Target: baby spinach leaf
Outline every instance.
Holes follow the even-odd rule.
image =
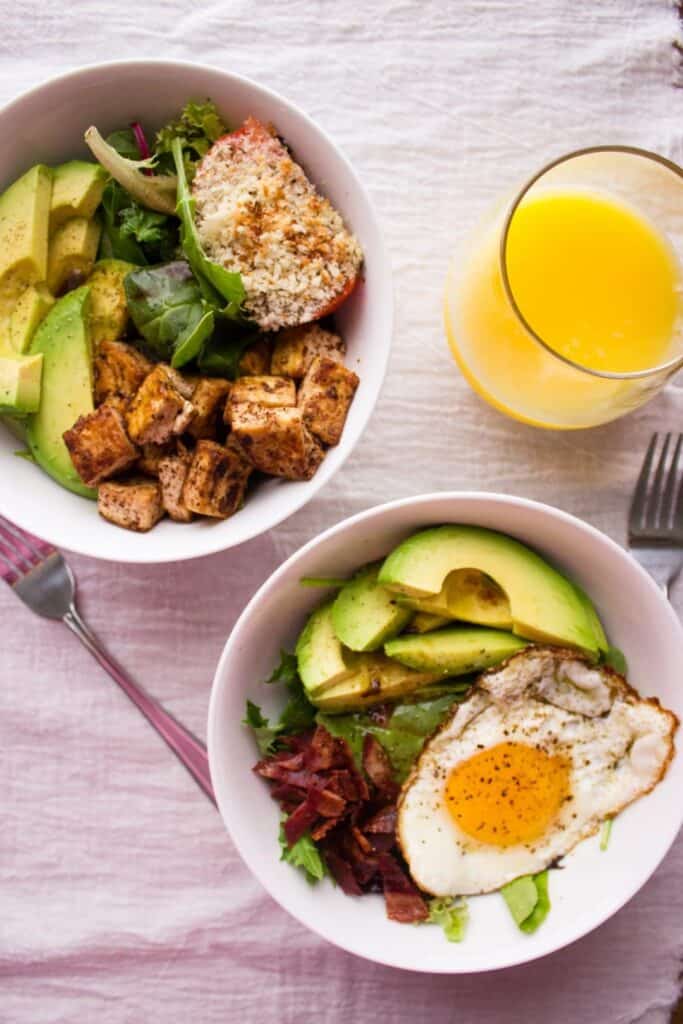
[[[445,935],[449,942],[461,942],[464,938],[469,917],[467,902],[461,898],[441,898],[437,897],[429,900],[429,916],[426,922],[437,924],[442,927]]]
[[[281,859],[301,869],[305,874],[306,879],[310,884],[314,884],[323,878],[327,873],[327,868],[315,843],[309,834],[305,834],[292,847],[288,846],[284,831],[283,823],[281,823],[278,839],[281,850]]]
[[[115,181],[109,181],[104,190],[100,208],[102,216],[103,227],[99,250],[99,258],[112,258],[124,260],[139,266],[147,265],[147,259],[141,246],[136,242],[134,238],[123,232],[121,225],[121,213],[130,206],[130,198],[124,189]]]
[[[200,290],[187,263],[178,261],[158,267],[146,268],[127,274],[124,284],[130,316],[151,352],[157,357],[170,362],[172,366],[179,367],[196,358],[213,330],[214,313],[203,300]]]
[[[199,360],[199,368],[202,373],[212,376],[226,377],[234,380],[239,374],[239,363],[244,350],[254,341],[257,336],[251,328],[246,329],[236,321],[225,320],[217,314],[214,334],[208,342],[201,354]]]
[[[292,735],[305,731],[315,724],[316,716],[316,709],[307,699],[298,671],[295,655],[282,650],[280,663],[265,683],[270,684],[284,684],[288,697],[287,702],[277,722],[271,725],[262,715],[258,722],[254,714],[249,711],[250,707],[256,709],[261,716],[260,710],[248,700],[247,704],[247,716],[244,721],[253,728],[262,753],[272,753],[276,748],[278,739],[287,735]],[[267,740],[267,746],[262,747],[261,742]]]
[[[204,298],[208,303],[221,311],[222,315],[230,319],[241,319],[240,308],[245,296],[245,292],[240,273],[229,272],[223,267],[209,260],[204,253],[199,238],[194,218],[196,203],[189,190],[183,159],[182,141],[177,137],[170,143],[178,178],[177,211],[181,221],[181,243],[184,253],[197,280]]]
[[[113,132],[106,137],[106,144],[115,149],[118,154],[126,159],[134,161],[140,159],[140,152],[135,135],[131,127]]]
[[[344,739],[348,742],[357,764],[361,768],[363,737],[368,733],[374,735],[381,743],[389,755],[397,782],[403,782],[409,773],[426,740],[443,721],[455,703],[463,698],[459,693],[449,693],[432,700],[411,704],[397,705],[386,725],[379,725],[368,712],[329,715],[319,712],[315,720],[334,735]]]

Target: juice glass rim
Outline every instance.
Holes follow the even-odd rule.
[[[616,372],[591,368],[558,352],[536,332],[525,317],[516,300],[508,274],[507,263],[507,246],[512,220],[521,203],[532,187],[546,174],[555,167],[578,157],[595,153],[624,153],[649,159],[665,167],[679,177],[683,188],[683,167],[659,154],[643,148],[623,145],[598,145],[577,149],[554,159],[546,164],[529,179],[518,191],[506,215],[499,245],[499,261],[504,290],[515,315],[526,332],[552,356],[580,372],[596,377],[611,380],[624,380],[645,379],[663,374],[670,375],[683,366],[683,353],[665,362],[646,369],[626,372]]]

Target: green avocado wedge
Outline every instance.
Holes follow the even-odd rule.
[[[337,638],[351,650],[362,652],[378,650],[386,640],[401,632],[413,616],[412,610],[398,605],[396,595],[377,583],[377,576],[382,563],[378,562],[364,567],[341,589],[332,606],[332,622]]]
[[[586,597],[578,592],[574,585],[529,548],[510,537],[492,530],[468,525],[447,525],[418,532],[399,545],[384,562],[378,577],[380,583],[391,590],[412,598],[426,597],[440,593],[447,576],[456,569],[476,569],[493,579],[509,599],[513,633],[531,640],[580,648],[596,658],[600,652],[604,634],[596,624],[597,614]]]
[[[312,612],[298,639],[295,652],[297,660],[298,671],[304,687],[310,699],[319,693],[334,687],[353,673],[353,667],[347,663],[342,646],[335,632],[332,621],[332,601],[328,601]]]
[[[393,659],[415,670],[451,677],[482,671],[499,663],[526,646],[526,642],[513,634],[481,627],[456,626],[442,629],[420,635],[403,635],[387,642],[384,648],[386,654]]]
[[[75,469],[63,440],[63,433],[70,428],[79,417],[93,411],[92,376],[92,357],[88,323],[89,307],[89,288],[83,287],[69,293],[57,301],[36,331],[30,349],[31,354],[43,356],[41,401],[39,411],[27,418],[27,438],[30,449],[37,463],[62,486],[84,497],[95,498],[97,493],[83,484]]]

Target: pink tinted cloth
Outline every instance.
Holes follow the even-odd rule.
[[[610,140],[649,146],[681,161],[680,93],[673,88],[674,9],[666,0],[592,0],[404,2],[309,4],[303,0],[198,4],[102,0],[82,5],[1,0],[3,72],[0,101],[76,63],[150,55],[202,60],[252,76],[301,104],[341,144],[370,190],[384,225],[396,279],[397,325],[391,367],[377,411],[355,455],[315,503],[269,534],[232,552],[189,565],[137,568],[73,558],[83,613],[120,661],[182,720],[203,736],[212,674],[227,634],[246,600],[289,552],[338,519],[383,500],[445,487],[496,489],[556,503],[623,541],[629,493],[652,429],[680,428],[683,398],[674,385],[649,408],[605,429],[570,435],[547,434],[507,421],[478,401],[454,369],[443,340],[439,311],[446,265],[453,243],[496,195],[563,150]],[[679,841],[642,892],[606,925],[575,945],[534,964],[487,976],[430,978],[361,962],[316,938],[277,907],[243,867],[211,805],[144,722],[62,627],[33,618],[7,588],[0,585],[0,763],[2,823],[0,830],[0,1024],[166,1024],[170,1019],[208,1024],[334,1024],[338,1022],[436,1024],[666,1023],[678,993],[683,912],[683,852]]]

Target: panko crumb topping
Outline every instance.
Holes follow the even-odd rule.
[[[362,249],[330,202],[319,193],[283,145],[265,126],[250,116],[237,131],[218,140],[202,160],[193,183],[199,237],[208,257],[228,270],[241,273],[246,292],[245,308],[249,316],[265,331],[311,322],[331,312],[349,295],[355,285],[362,260]]]

